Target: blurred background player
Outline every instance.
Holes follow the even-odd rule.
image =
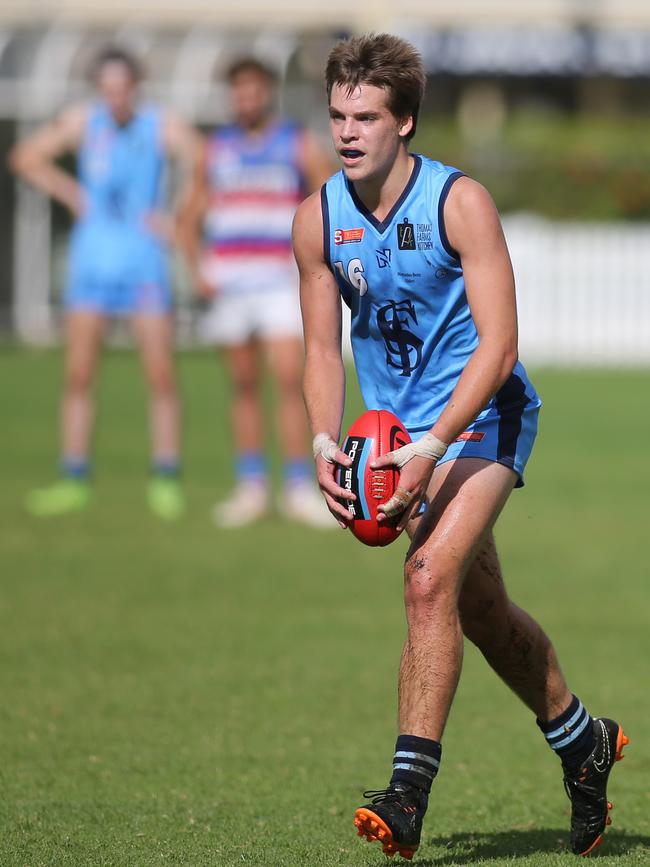
[[[174,519],[184,511],[184,501],[178,482],[180,413],[173,358],[172,296],[167,258],[172,222],[162,209],[163,175],[168,156],[178,160],[188,178],[197,152],[195,133],[175,116],[139,102],[140,63],[124,49],[110,47],[101,52],[91,71],[98,98],[91,104],[72,106],[16,146],[9,159],[15,172],[69,209],[76,221],[71,242],[65,298],[66,357],[62,409],[61,479],[52,486],[30,492],[25,505],[35,515],[60,514],[84,508],[90,500],[89,449],[94,417],[93,389],[99,352],[108,318],[127,317],[136,340],[149,390],[152,451],[152,475],[147,488],[148,505],[162,518]],[[56,160],[67,152],[78,156],[78,179],[56,165]]]
[[[221,526],[246,525],[270,511],[271,501],[266,457],[262,399],[263,361],[276,383],[278,439],[284,452],[284,488],[279,507],[286,516],[320,527],[333,525],[314,486],[310,457],[307,449],[308,431],[301,391],[303,355],[297,272],[291,246],[291,222],[296,208],[305,195],[320,187],[334,167],[313,136],[294,122],[275,116],[276,78],[274,71],[252,56],[237,60],[227,72],[234,122],[214,132],[209,139],[193,191],[186,242],[199,294],[208,307],[202,325],[204,339],[222,347],[232,387],[231,415],[236,456],[237,486],[230,497],[213,508],[214,521]]]

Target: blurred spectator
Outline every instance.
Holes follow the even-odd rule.
[[[12,152],[9,162],[15,172],[69,209],[77,221],[72,235],[65,300],[67,340],[62,415],[61,479],[52,486],[30,492],[25,505],[35,515],[60,514],[85,508],[91,499],[89,449],[94,416],[93,386],[102,339],[108,318],[128,317],[139,350],[151,400],[152,474],[147,487],[148,504],[159,517],[172,520],[183,512],[184,500],[178,481],[179,457],[179,407],[173,359],[171,307],[172,297],[167,257],[173,219],[163,211],[162,177],[167,158],[175,158],[185,170],[185,197],[199,151],[197,137],[181,120],[160,109],[140,103],[137,89],[143,72],[136,58],[120,48],[106,48],[95,61],[91,74],[97,97],[91,104],[75,105],[19,143]],[[58,158],[69,151],[78,155],[78,179],[55,164]]]
[[[279,505],[286,516],[317,526],[333,525],[313,484],[311,464],[307,452],[308,433],[301,391],[303,355],[297,272],[291,246],[291,224],[296,207],[305,196],[321,186],[334,167],[311,133],[275,114],[276,76],[272,70],[255,58],[241,58],[227,72],[235,122],[214,132],[206,143],[203,164],[197,174],[190,217],[186,226],[186,240],[198,291],[206,306],[201,329],[206,340],[222,347],[233,389],[232,410],[237,482],[233,495],[213,508],[214,521],[221,526],[241,526],[258,519],[270,509],[271,499],[265,450],[261,386],[265,361],[277,387],[277,417],[279,442],[284,454],[284,489]]]

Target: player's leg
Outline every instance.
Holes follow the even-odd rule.
[[[463,459],[436,468],[429,492],[430,505],[425,514],[410,525],[411,544],[405,562],[405,601],[408,630],[400,669],[399,708],[400,729],[415,735],[439,740],[443,732],[460,673],[463,649],[463,636],[458,601],[465,576],[503,507],[516,481],[515,473],[500,464],[478,459]]]
[[[563,675],[552,643],[537,622],[509,599],[504,583],[494,539],[491,533],[469,569],[460,594],[459,607],[463,632],[480,650],[489,664],[539,720],[551,720],[563,712],[569,705],[572,697]]]
[[[463,636],[458,600],[464,578],[515,484],[517,474],[503,465],[480,459],[464,459],[449,462],[435,469],[429,491],[430,504],[424,516],[412,522],[408,529],[412,538],[405,565],[405,600],[408,630],[401,661],[399,680],[399,733],[393,761],[393,774],[388,788],[377,793],[373,801],[356,812],[355,820],[359,833],[370,839],[380,839],[386,852],[397,851],[410,858],[417,848],[431,784],[437,773],[441,758],[441,739],[460,675],[463,653]]]
[[[304,356],[302,338],[293,335],[265,337],[264,348],[268,366],[273,377],[277,393],[277,417],[278,441],[282,447],[284,462],[284,488],[280,503],[282,511],[290,518],[317,527],[332,528],[336,526],[315,487],[313,479],[313,463],[308,452],[308,425],[302,393],[302,377]]]
[[[267,513],[270,507],[270,495],[267,462],[264,451],[264,430],[261,359],[258,341],[250,334],[239,342],[222,343],[222,352],[231,384],[230,415],[235,454],[236,485],[232,494],[213,508],[213,518],[218,525],[225,527],[243,526],[257,520]]]
[[[61,469],[63,478],[53,486],[31,492],[26,503],[28,510],[37,515],[53,515],[81,509],[89,502],[90,490],[88,483],[89,471],[89,450],[94,418],[94,384],[97,365],[106,318],[100,313],[90,310],[72,310],[66,315],[65,328],[66,348],[65,352],[63,393],[61,404]]]
[[[178,517],[184,512],[184,501],[179,483],[180,455],[180,403],[175,371],[172,317],[165,313],[140,313],[131,317],[131,327],[139,350],[141,362],[149,391],[150,399],[149,407],[152,456],[152,476],[147,491],[149,503],[153,511],[162,518],[173,519]]]
[[[622,756],[622,748],[628,741],[619,724],[607,719],[593,719],[575,696],[569,691],[550,640],[535,620],[508,598],[493,537],[490,535],[470,567],[461,592],[459,604],[464,634],[479,648],[492,668],[536,715],[538,724],[550,745],[562,761],[566,789],[572,802],[571,845],[576,854],[585,854],[599,843],[608,820],[607,779],[614,762]]]

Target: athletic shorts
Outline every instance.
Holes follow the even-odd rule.
[[[302,338],[302,324],[298,292],[295,288],[288,288],[238,294],[222,294],[217,296],[204,314],[199,326],[200,337],[206,342],[224,346],[242,345],[253,338],[269,340],[291,337]]]
[[[127,317],[137,315],[164,315],[170,312],[173,305],[171,292],[169,286],[153,280],[134,283],[87,279],[82,281],[69,283],[64,298],[65,309],[69,311],[82,311],[97,312],[109,317]]]
[[[159,243],[135,234],[121,239],[119,235],[103,234],[94,226],[80,226],[75,229],[71,244],[68,269],[68,278],[64,298],[65,308],[70,311],[88,311],[97,312],[109,317],[127,317],[135,315],[161,315],[171,312],[173,302],[166,250]]]
[[[529,402],[524,408],[518,408],[500,415],[492,414],[476,421],[454,441],[438,464],[464,458],[478,458],[502,464],[515,471],[518,477],[515,487],[522,487],[524,483],[524,471],[531,453],[537,430],[540,406],[539,400]],[[408,431],[414,440],[422,436],[426,431],[410,431]]]

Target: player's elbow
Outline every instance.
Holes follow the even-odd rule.
[[[7,163],[9,170],[15,174],[22,174],[24,159],[23,151],[20,145],[15,145],[10,151],[7,157]]]
[[[8,155],[7,160],[8,167],[14,174],[25,177],[28,176],[35,162],[34,158],[29,149],[22,144],[17,144],[11,150]]]
[[[501,356],[500,375],[501,384],[505,383],[511,374],[519,358],[516,341],[511,343],[506,344],[503,348]]]

